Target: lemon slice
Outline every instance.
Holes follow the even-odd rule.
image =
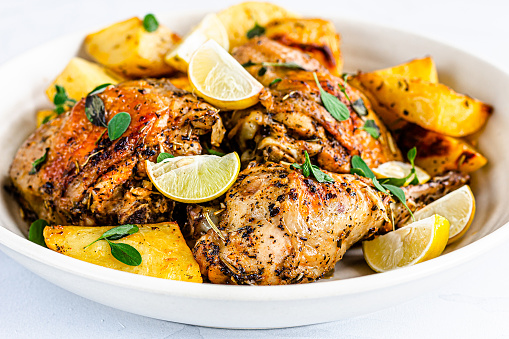
[[[410,266],[437,257],[443,252],[448,240],[449,228],[449,221],[440,215],[436,214],[432,216],[413,223],[394,231],[378,237],[370,241],[363,241],[362,246],[365,260],[372,269],[377,272],[384,272],[395,269]]]
[[[188,75],[191,84],[197,93],[208,102],[217,107],[222,109],[229,110],[243,109],[251,106],[257,103],[259,99],[258,96],[264,87],[241,66],[229,53],[213,40],[207,40],[194,54],[189,64]]]
[[[384,163],[376,168],[372,169],[373,172],[378,179],[387,178],[403,178],[409,175],[411,171],[412,166],[410,164],[399,161],[390,161],[385,163]],[[427,182],[430,178],[429,174],[425,171],[419,167],[415,166],[416,174],[420,184]],[[409,184],[412,181],[413,175],[405,184],[405,186]]]
[[[159,163],[154,163],[147,160],[146,164],[148,176],[156,188],[164,195],[170,199],[185,203],[198,203],[212,200],[218,197],[227,191],[234,183],[238,175],[240,168],[240,160],[237,153],[233,152],[222,157],[210,155],[184,156],[166,159]]]
[[[194,52],[204,43],[211,38],[227,51],[229,48],[229,41],[228,34],[223,24],[215,14],[212,13],[205,16],[201,22],[187,35],[183,38],[182,42],[169,52],[165,57],[166,63],[183,72],[187,72],[189,62]]]
[[[448,244],[452,243],[464,235],[472,223],[475,213],[475,198],[469,186],[465,185],[435,201],[414,213],[415,220],[420,220],[428,217],[434,214],[440,214],[449,220],[450,224],[449,239]]]

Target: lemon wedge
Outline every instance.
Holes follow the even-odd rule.
[[[212,200],[220,196],[228,190],[234,183],[238,175],[240,168],[240,160],[237,153],[233,152],[222,157],[211,155],[183,156],[166,159],[159,163],[154,163],[147,160],[146,163],[147,173],[154,186],[164,195],[170,199],[185,203],[198,203]]]
[[[409,175],[411,171],[412,166],[410,164],[399,161],[390,161],[380,165],[376,168],[372,169],[373,172],[378,179],[387,178],[403,178]],[[416,174],[420,185],[426,182],[430,179],[430,175],[425,171],[417,166],[415,166]],[[405,183],[405,187],[413,180],[413,176]]]
[[[208,40],[194,53],[189,64],[188,75],[191,84],[197,94],[216,107],[227,110],[234,110],[247,108],[257,103],[259,99],[259,95],[264,87],[253,77],[224,49],[219,44],[213,40]]]
[[[187,35],[183,38],[182,42],[169,52],[165,57],[166,63],[183,72],[187,72],[189,62],[194,52],[204,43],[208,40],[211,39],[215,41],[222,47],[227,50],[229,49],[229,39],[227,31],[220,20],[215,14],[212,13],[205,16],[199,24]]]
[[[440,215],[435,215],[415,222],[401,228],[378,237],[370,241],[364,241],[362,245],[364,257],[369,266],[376,272],[384,272],[399,268],[410,266],[437,257],[443,252],[448,240],[449,228],[449,221]]]
[[[420,220],[428,217],[434,214],[438,214],[443,216],[448,219],[450,223],[450,227],[448,244],[449,244],[457,240],[464,235],[469,228],[474,218],[475,212],[475,198],[469,186],[465,185],[435,201],[414,213],[415,220]]]

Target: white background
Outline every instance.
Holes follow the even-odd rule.
[[[151,319],[119,311],[84,299],[59,288],[34,275],[0,252],[0,338],[99,338],[222,338],[226,337],[245,338],[255,337],[316,338],[493,338],[509,336],[509,247],[500,247],[493,250],[468,272],[444,284],[441,288],[401,305],[368,315],[331,323],[287,329],[253,331],[227,330],[196,327]],[[495,64],[505,71],[509,72],[509,3],[501,0],[464,1],[432,0],[416,2],[403,0],[367,1],[273,1],[305,15],[307,9],[355,19],[366,20],[429,36],[473,53]],[[131,16],[196,8],[216,10],[238,1],[169,1],[90,0],[86,1],[56,0],[39,1],[33,0],[1,0],[0,5],[0,64],[34,47],[66,34],[85,29],[100,27]],[[491,86],[488,82],[478,86]]]

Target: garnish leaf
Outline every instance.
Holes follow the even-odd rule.
[[[267,70],[267,68],[263,66],[259,69],[258,74],[258,76],[262,76],[266,74]]]
[[[166,159],[170,158],[174,158],[174,156],[173,155],[169,153],[163,152],[164,153],[160,153],[157,158],[156,162],[159,163],[165,160]]]
[[[213,150],[215,149],[206,148],[207,152],[212,155],[221,156],[221,157],[227,154],[224,153],[219,151]]]
[[[103,92],[108,86],[113,85],[110,83],[106,83],[101,85],[100,85],[94,88],[87,96],[95,95]]]
[[[255,23],[255,26],[251,29],[248,31],[246,35],[248,39],[251,39],[257,36],[260,36],[264,34],[265,32],[265,28],[261,26],[257,23]]]
[[[315,165],[311,164],[311,162],[308,154],[306,150],[305,152],[305,160],[304,164],[300,165],[295,163],[291,165],[292,168],[297,169],[301,169],[304,176],[308,177],[312,174],[318,182],[322,183],[327,182],[334,182],[334,179],[332,178],[327,174],[321,171],[319,167]]]
[[[55,85],[56,92],[53,99],[53,103],[55,104],[55,112],[59,115],[65,112],[67,107],[73,106],[76,102],[76,100],[69,98],[64,87],[59,85]]]
[[[124,225],[118,226],[107,231],[103,233],[101,237],[98,240],[106,239],[111,240],[117,240],[127,236],[135,233],[139,231],[139,229],[136,225],[130,224],[126,224]]]
[[[351,165],[352,169],[357,169],[357,168],[363,171],[365,177],[370,178],[370,179],[375,177],[374,173],[371,170],[360,156],[356,155],[354,155],[351,160]]]
[[[125,112],[120,112],[115,115],[109,122],[107,127],[108,129],[108,136],[111,141],[115,140],[121,137],[123,133],[127,130],[129,126],[131,121],[131,115]]]
[[[105,108],[103,100],[99,96],[95,95],[90,95],[86,97],[85,106],[85,113],[88,120],[94,125],[102,127],[106,127],[105,112]]]
[[[272,81],[271,82],[269,85],[270,88],[271,86],[276,84],[282,81],[282,80],[281,78],[277,78]]]
[[[414,220],[415,221],[414,215],[408,206],[406,202],[406,197],[404,191],[399,187],[388,184],[384,184],[386,185],[383,185],[387,190],[391,192],[392,195],[396,196],[401,203],[405,206]]]
[[[367,121],[366,119],[364,126],[360,128],[363,130],[364,130],[372,136],[373,138],[378,139],[380,136],[380,130],[378,126],[376,124],[374,120],[370,119],[368,119]]]
[[[416,147],[414,147],[407,152],[407,157],[413,168],[414,166],[415,168],[414,162],[417,154],[417,150]]]
[[[135,248],[130,245],[122,243],[113,243],[107,240],[110,246],[111,250],[111,254],[119,261],[127,265],[132,266],[138,266],[142,263],[142,259],[141,255]]]
[[[258,65],[257,64],[251,61],[249,61],[247,62],[242,64],[243,67],[249,67],[254,65]]]
[[[267,62],[262,62],[261,64],[264,66],[268,67],[272,66],[273,67],[280,67],[294,69],[306,70],[304,67],[294,62],[283,62],[279,63]]]
[[[153,32],[157,30],[159,26],[159,24],[155,16],[154,15],[149,13],[150,14],[145,15],[144,19],[143,20],[143,25],[144,29],[148,32]]]
[[[366,108],[362,98],[359,98],[359,99],[353,102],[352,105],[353,110],[360,116],[366,116],[368,113],[367,108]]]
[[[45,152],[41,157],[37,159],[32,163],[32,167],[28,174],[31,175],[33,175],[37,173],[42,165],[46,162],[47,158],[47,154],[49,150],[49,148],[47,148],[46,147]]]
[[[49,225],[47,221],[43,219],[38,219],[32,223],[29,229],[28,239],[33,242],[44,247],[47,247],[44,239],[43,232],[44,228]]]
[[[323,90],[319,82],[315,71],[313,74],[316,83],[319,89],[322,103],[326,109],[336,120],[340,121],[344,121],[350,118],[350,113],[347,106],[343,103],[335,96]]]

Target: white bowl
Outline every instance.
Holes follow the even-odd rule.
[[[364,262],[359,248],[351,249],[336,267],[336,272],[332,278],[309,284],[286,286],[232,286],[178,282],[120,272],[80,261],[51,251],[28,241],[22,231],[26,226],[19,216],[19,208],[11,196],[3,189],[0,195],[0,248],[12,258],[35,273],[59,286],[86,298],[126,311],[155,318],[196,325],[232,328],[277,328],[326,322],[373,312],[399,303],[435,287],[474,265],[474,259],[482,260],[482,254],[509,240],[509,210],[505,205],[509,189],[509,180],[505,170],[509,167],[508,149],[509,141],[509,97],[505,92],[509,85],[509,75],[487,63],[469,54],[432,40],[400,31],[366,23],[337,18],[334,21],[343,38],[343,49],[347,71],[368,70],[390,66],[417,57],[432,55],[437,62],[440,80],[460,92],[469,94],[493,105],[496,109],[480,141],[480,148],[490,161],[489,165],[474,175],[472,185],[477,201],[477,214],[469,232],[458,242],[448,247],[443,256],[415,266],[381,274],[374,274]],[[62,38],[33,50],[0,67],[1,124],[0,129],[0,174],[4,183],[8,181],[8,169],[18,147],[35,128],[34,113],[37,109],[50,106],[44,94],[45,89],[73,56],[82,54],[80,45],[86,32]],[[182,34],[202,17],[203,13],[160,15],[161,22]]]

